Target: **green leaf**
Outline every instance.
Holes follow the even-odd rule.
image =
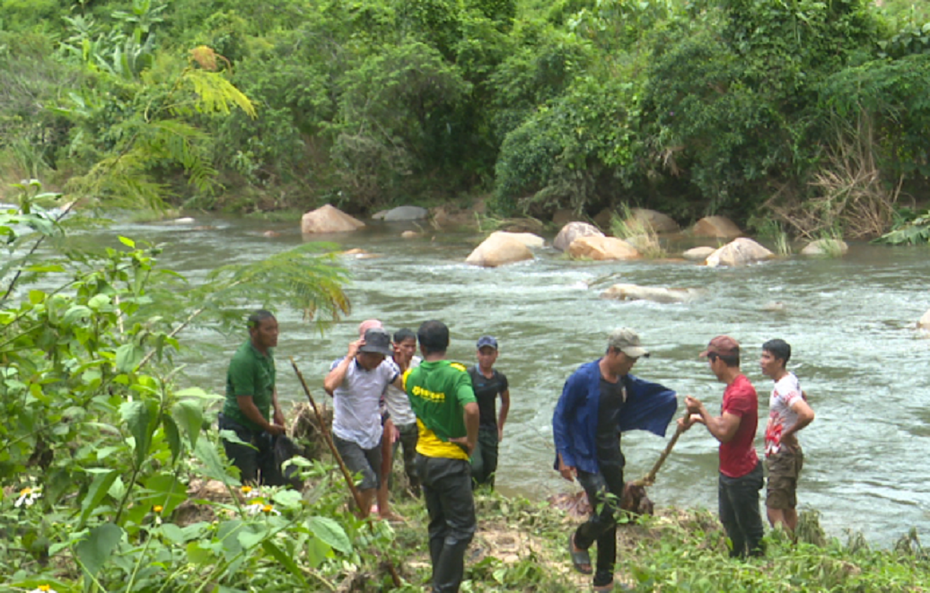
[[[82,500],[81,506],[82,510],[80,520],[80,526],[82,527],[91,513],[99,504],[107,493],[115,480],[119,475],[117,470],[112,470],[108,472],[101,472],[96,474],[85,496]]]
[[[149,477],[144,483],[145,488],[152,493],[144,499],[152,504],[151,506],[159,505],[163,506],[162,514],[166,516],[172,512],[178,505],[186,499],[186,490],[183,484],[170,473],[163,472]]]
[[[116,500],[120,500],[124,496],[126,492],[126,487],[124,483],[118,475],[109,489],[108,488],[107,494],[112,498]]]
[[[87,303],[88,307],[95,311],[100,311],[104,307],[108,306],[111,302],[110,297],[104,294],[98,294],[93,297]]]
[[[273,494],[272,499],[277,506],[288,509],[295,509],[300,507],[302,500],[300,492],[293,490],[281,490]]]
[[[136,245],[134,241],[126,237],[122,236],[118,236],[118,240],[124,245],[131,248],[135,248]]]
[[[194,451],[197,458],[204,466],[204,475],[209,478],[218,480],[228,485],[238,485],[239,481],[228,475],[213,443],[206,439],[199,439]]]
[[[327,558],[332,552],[332,547],[318,537],[314,537],[307,542],[306,551],[307,560],[313,568],[318,568]]]
[[[221,400],[225,400],[225,396],[207,392],[203,389],[194,387],[195,388],[187,388],[176,391],[175,394],[178,398],[191,397],[214,401]],[[173,347],[177,347],[176,342]]]
[[[302,580],[304,578],[300,569],[294,560],[287,554],[286,554],[271,541],[267,540],[262,543],[262,547],[284,567],[288,572]]]
[[[125,373],[130,373],[134,371],[137,366],[141,361],[145,354],[144,350],[131,342],[130,344],[125,344],[119,347],[116,352],[116,368],[118,372]]]
[[[223,553],[227,560],[231,560],[235,557],[243,550],[238,538],[238,534],[244,524],[241,520],[231,520],[221,523],[217,532],[217,537],[222,545]]]
[[[172,462],[176,461],[180,455],[181,451],[181,439],[179,430],[177,425],[172,417],[168,415],[164,415],[162,418],[162,425],[164,430],[165,436],[171,450],[172,456]]]
[[[29,301],[33,304],[38,304],[44,301],[46,295],[43,291],[37,290],[30,290],[28,295]]]
[[[183,544],[186,540],[183,529],[172,523],[163,523],[161,526],[161,530],[164,536],[176,544]]]
[[[193,541],[189,543],[186,547],[187,556],[190,563],[198,565],[212,564],[214,555],[211,549],[207,548],[201,546],[200,542]]]
[[[203,425],[203,413],[202,408],[199,402],[188,400],[181,400],[172,408],[172,415],[178,424],[187,434],[192,448],[195,448]]]
[[[352,544],[342,527],[334,520],[327,517],[315,516],[308,519],[307,526],[315,536],[332,547],[346,554],[352,553]]]
[[[92,317],[92,310],[85,306],[72,306],[67,310],[62,318],[62,324],[68,326],[73,325],[77,322]]]
[[[123,420],[128,425],[130,432],[135,440],[135,456],[136,466],[140,468],[148,453],[154,432],[157,427],[157,406],[154,402],[138,401],[126,402],[120,406],[120,412]]]
[[[86,572],[91,576],[95,576],[110,557],[122,538],[123,530],[115,524],[105,523],[91,530],[87,538],[76,545],[75,550],[76,555],[83,565]]]
[[[269,529],[264,525],[257,523],[251,523],[245,525],[243,529],[237,534],[237,538],[241,546],[247,550],[256,546],[269,536]]]

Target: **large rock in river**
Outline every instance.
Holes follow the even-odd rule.
[[[532,233],[526,232],[513,232],[497,231],[491,234],[493,235],[498,234],[506,234],[520,241],[529,248],[542,248],[545,244],[545,240],[541,237]]]
[[[466,259],[466,263],[486,267],[493,267],[525,260],[533,259],[533,254],[523,241],[512,233],[498,231],[491,234],[477,247],[472,252]]]
[[[692,231],[695,236],[699,236],[731,239],[740,236],[742,232],[731,220],[723,216],[709,216],[701,219],[695,224]]]
[[[345,213],[329,204],[327,204],[317,209],[306,213],[302,216],[301,223],[301,230],[304,234],[350,232],[363,228],[366,225],[361,221]]]
[[[774,257],[774,253],[751,239],[745,238],[738,238],[718,249],[707,257],[706,264],[711,267],[724,266],[739,266],[767,259]]]
[[[825,255],[834,256],[845,255],[848,251],[848,244],[839,239],[825,238],[813,241],[802,249],[801,255],[812,256],[821,256]]]
[[[917,323],[917,327],[920,327],[924,329],[930,329],[930,309],[920,319]]]
[[[631,213],[634,220],[651,228],[655,233],[677,233],[680,229],[678,223],[668,216],[655,210],[640,208],[634,208]]]
[[[553,247],[560,251],[566,251],[574,240],[580,237],[591,236],[598,236],[603,237],[604,235],[601,231],[591,224],[583,222],[570,222],[563,227],[558,234],[553,242]]]
[[[620,300],[646,300],[659,303],[677,303],[686,302],[692,299],[700,293],[698,289],[643,286],[632,284],[615,284],[601,294],[601,298],[610,298]]]
[[[416,206],[404,205],[382,212],[376,213],[372,218],[377,219],[381,219],[388,222],[398,222],[419,220],[427,218],[429,211],[424,208]]]
[[[928,310],[920,319],[918,322],[918,327],[928,330],[930,330],[930,310]]]
[[[627,260],[641,257],[640,252],[626,241],[613,237],[608,237],[603,236],[585,236],[577,238],[569,245],[568,252],[573,258],[582,258],[594,260]]]
[[[695,247],[684,252],[682,255],[686,260],[693,261],[705,261],[715,250],[715,248],[706,246],[702,246],[698,247]]]

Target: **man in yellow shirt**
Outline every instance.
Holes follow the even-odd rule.
[[[427,321],[420,326],[417,335],[423,358],[419,366],[406,372],[404,376],[404,387],[417,418],[418,432],[416,467],[430,519],[428,528],[430,556],[433,568],[432,593],[457,593],[463,578],[465,552],[474,535],[476,522],[469,458],[477,442],[479,422],[479,410],[467,369],[464,365],[447,361],[446,354],[449,342],[449,329],[440,321]]]

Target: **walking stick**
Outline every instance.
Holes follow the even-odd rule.
[[[358,508],[362,510],[362,499],[351,474],[346,466],[333,441],[328,428],[302,375],[302,374],[291,356],[289,359],[315,414],[325,441],[340,468],[349,489]],[[402,582],[392,561],[386,557],[383,561],[396,587],[400,587]],[[374,532],[374,524],[369,522],[369,528]]]
[[[657,473],[669,455],[680,436],[685,431],[679,424],[675,433],[669,441],[659,458],[648,473],[642,478],[632,482],[633,485],[640,486],[653,485]],[[690,415],[686,410],[685,419],[689,419]]]

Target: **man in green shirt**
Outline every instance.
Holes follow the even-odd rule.
[[[248,324],[250,338],[238,348],[231,361],[227,374],[226,399],[222,412],[219,416],[219,429],[233,431],[241,441],[253,445],[256,449],[225,440],[223,442],[227,456],[234,465],[240,469],[242,482],[281,484],[281,473],[275,461],[273,446],[273,438],[286,432],[284,417],[278,403],[275,385],[275,366],[271,349],[277,345],[278,333],[278,324],[273,314],[266,310],[258,310],[249,315]]]
[[[464,555],[476,529],[475,505],[472,494],[469,458],[477,442],[479,422],[479,410],[467,369],[464,365],[445,360],[449,341],[449,329],[440,321],[427,321],[420,326],[417,335],[423,357],[422,364],[404,374],[404,387],[417,418],[418,432],[416,467],[430,519],[428,528],[430,553],[433,570],[432,593],[458,593],[464,572]]]

